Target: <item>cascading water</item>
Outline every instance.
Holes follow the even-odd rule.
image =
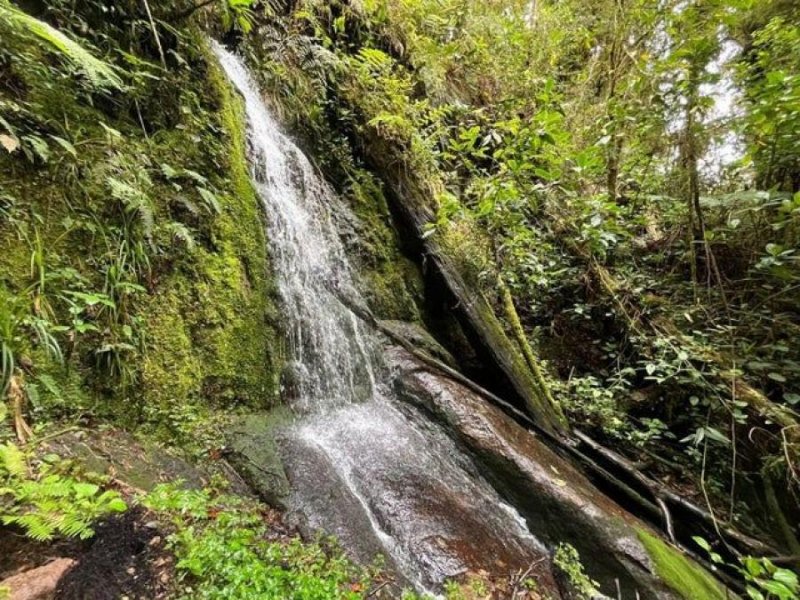
[[[332,222],[333,211],[344,208],[300,150],[282,133],[263,102],[245,67],[240,60],[216,44],[214,49],[228,75],[245,98],[250,150],[251,176],[266,209],[271,256],[288,328],[290,353],[296,370],[298,390],[296,395],[304,410],[321,411],[373,395],[375,383],[367,340],[356,317],[331,296],[329,288],[352,290],[353,284],[345,253]]]
[[[545,550],[528,532],[521,517],[483,480],[447,436],[423,416],[394,398],[378,359],[380,343],[330,291],[333,287],[358,297],[344,249],[336,231],[333,214],[346,210],[299,149],[280,131],[241,60],[215,43],[214,50],[228,76],[245,98],[252,177],[265,208],[273,267],[283,300],[297,390],[293,394],[292,407],[302,414],[296,425],[286,430],[282,447],[293,490],[291,502],[312,527],[338,535],[345,547],[363,561],[382,553],[401,576],[420,589],[436,589],[446,578],[496,562],[510,569],[524,566]]]

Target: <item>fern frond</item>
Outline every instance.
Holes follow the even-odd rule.
[[[216,214],[220,214],[222,210],[220,203],[215,194],[207,189],[202,187],[197,187],[198,192],[203,200],[206,207],[211,213]]]
[[[10,25],[11,31],[31,35],[48,44],[68,58],[97,88],[106,89],[122,89],[123,83],[114,67],[102,61],[94,56],[80,44],[48,24],[33,17],[11,5],[7,0],[0,0],[0,21]]]
[[[73,514],[65,515],[57,529],[61,533],[69,537],[78,537],[82,539],[85,539],[92,536],[93,532],[88,522],[80,516]]]
[[[30,513],[25,515],[17,516],[3,517],[3,522],[7,525],[17,525],[23,528],[27,536],[37,541],[48,541],[52,539],[55,532],[52,528],[41,515],[34,513]]]
[[[365,65],[376,71],[380,71],[392,66],[394,61],[389,55],[381,50],[374,48],[360,48],[358,55],[358,59]]]
[[[190,252],[194,250],[195,246],[195,240],[190,230],[184,224],[176,222],[171,222],[166,225],[166,229],[170,232],[173,238],[183,243]]]
[[[27,476],[27,467],[24,454],[15,444],[10,443],[0,447],[0,472],[4,471],[14,478],[21,478]]]

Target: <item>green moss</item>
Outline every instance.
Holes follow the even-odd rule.
[[[202,369],[184,317],[187,308],[184,296],[176,285],[173,289],[159,294],[157,301],[148,303],[143,312],[147,330],[146,342],[147,346],[141,371],[142,384],[147,404],[165,407],[172,403],[180,403],[193,396],[199,391],[202,378]]]
[[[729,597],[724,587],[710,574],[700,566],[674,548],[652,534],[642,529],[638,529],[637,533],[655,566],[657,575],[670,587],[687,600],[724,600]]]
[[[281,357],[274,289],[268,276],[270,270],[260,204],[249,178],[246,153],[245,119],[241,100],[232,90],[212,57],[208,55],[207,84],[220,105],[216,117],[224,137],[221,155],[226,161],[214,182],[220,193],[221,212],[211,227],[212,248],[197,247],[185,266],[160,283],[158,292],[149,299],[145,318],[149,350],[143,374],[145,402],[166,408],[168,403],[201,402],[222,407],[241,405],[260,407],[270,405],[277,397]]]
[[[364,294],[373,312],[382,318],[421,322],[420,307],[423,303],[424,287],[419,267],[400,252],[400,241],[393,224],[387,201],[379,183],[366,171],[356,169],[345,190],[344,195],[356,218],[354,223],[355,233],[351,253],[354,257],[361,281],[365,287]]]
[[[118,270],[125,284],[147,288],[126,295],[115,324],[95,307],[81,316],[98,329],[78,335],[56,332],[67,360],[67,368],[51,364],[37,354],[33,338],[21,346],[34,363],[35,377],[27,378],[44,400],[40,418],[67,418],[91,408],[93,415],[132,425],[144,419],[159,430],[190,435],[215,408],[268,406],[277,396],[281,345],[261,208],[248,174],[244,112],[241,99],[230,87],[199,32],[184,31],[188,41],[180,52],[193,67],[150,81],[135,106],[129,93],[119,95],[120,110],[92,102],[73,79],[54,76],[54,68],[31,53],[15,55],[14,71],[25,94],[26,119],[9,117],[20,133],[30,133],[49,147],[49,158],[0,153],[0,284],[30,313],[41,303],[52,326],[70,323],[68,298],[73,291],[95,294],[107,291],[108,275],[134,247],[148,267]],[[127,388],[98,365],[98,349],[120,342],[126,343]],[[146,199],[148,217],[127,210],[109,195],[110,177],[130,185]],[[32,291],[31,240],[40,238],[46,274],[46,296]],[[208,180],[201,185],[214,192],[222,209],[218,215],[200,205],[196,178],[174,178],[165,174],[187,170]],[[138,219],[145,234],[138,240],[124,228]],[[74,155],[50,136],[55,135],[80,149]],[[174,236],[176,225],[193,238],[193,245]],[[0,84],[0,100],[7,90]],[[42,373],[47,385],[36,379]]]

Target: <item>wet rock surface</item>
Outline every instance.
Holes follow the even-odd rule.
[[[380,324],[401,337],[404,338],[429,355],[452,367],[457,367],[457,362],[451,353],[442,346],[430,333],[417,323],[395,320],[381,320]]]
[[[438,590],[446,580],[470,573],[484,573],[496,579],[529,570],[541,589],[548,590],[553,598],[560,597],[549,569],[550,561],[546,548],[527,532],[520,518],[466,462],[462,462],[450,439],[415,410],[402,411],[389,400],[378,399],[369,403],[351,405],[326,416],[308,420],[281,434],[281,451],[292,488],[291,507],[302,515],[309,532],[320,531],[336,535],[345,549],[362,563],[371,563],[380,555],[386,557],[385,567],[397,577],[397,590],[413,585],[419,589]]]
[[[245,495],[250,494],[249,488],[225,460],[218,460],[212,465],[199,466],[154,443],[137,440],[133,435],[117,429],[103,430],[80,430],[65,433],[41,445],[39,451],[50,452],[75,460],[87,471],[108,475],[124,486],[144,491],[151,491],[157,484],[182,481],[184,486],[198,488],[207,484],[214,470],[228,480],[232,492]]]
[[[646,529],[645,525],[599,492],[580,471],[547,447],[544,443],[475,393],[448,378],[429,372],[402,349],[392,349],[390,359],[397,371],[396,388],[399,395],[411,404],[422,408],[447,427],[454,439],[471,453],[480,471],[510,504],[520,511],[532,533],[551,548],[560,542],[568,542],[577,548],[590,576],[600,582],[604,592],[616,597],[617,581],[624,597],[659,598],[679,597],[659,580],[649,554],[640,541],[637,530]]]

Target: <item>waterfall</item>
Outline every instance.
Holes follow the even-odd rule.
[[[346,404],[375,393],[373,360],[366,335],[356,317],[336,300],[330,288],[343,289],[357,297],[346,255],[332,222],[333,214],[346,209],[305,156],[288,137],[283,134],[261,98],[256,85],[239,59],[215,43],[214,50],[231,80],[245,98],[250,154],[251,176],[266,212],[272,264],[282,299],[282,306],[288,328],[289,350],[299,389],[297,393],[298,409],[317,411]]]
[[[228,76],[245,98],[252,179],[265,208],[272,266],[281,294],[297,387],[291,406],[302,416],[285,434],[283,456],[293,488],[291,505],[306,517],[310,526],[336,534],[346,549],[367,562],[381,552],[400,576],[420,590],[438,589],[447,578],[478,568],[484,558],[487,564],[526,565],[545,548],[530,534],[518,513],[504,502],[442,430],[394,397],[379,359],[380,341],[329,291],[334,286],[359,300],[351,268],[336,229],[335,215],[347,210],[294,143],[281,132],[242,61],[216,43],[212,47]]]

